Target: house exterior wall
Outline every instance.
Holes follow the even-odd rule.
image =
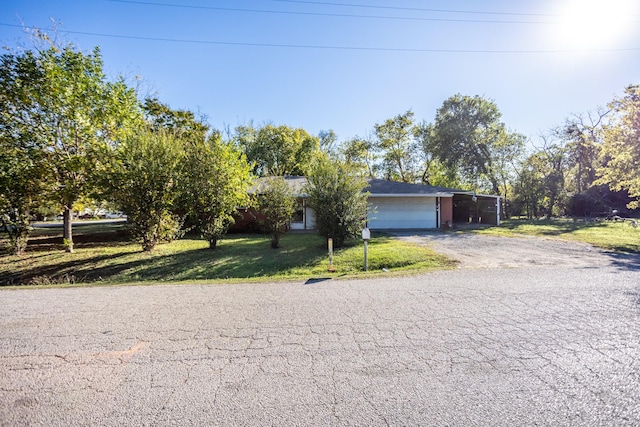
[[[452,226],[453,222],[453,197],[440,197],[440,227],[444,228],[448,228]]]

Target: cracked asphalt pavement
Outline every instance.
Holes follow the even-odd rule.
[[[135,286],[2,290],[0,294],[0,425],[187,425],[298,426],[317,425],[372,426],[397,425],[502,426],[523,425],[640,426],[640,271],[636,258],[617,260],[600,252],[601,262],[564,265],[521,265],[514,268],[463,268],[408,277],[256,284]]]

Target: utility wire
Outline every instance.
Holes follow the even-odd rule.
[[[291,3],[315,5],[323,5],[345,7],[351,7],[377,9],[392,10],[413,11],[443,13],[466,14],[491,15],[516,16],[549,17],[559,16],[558,15],[537,13],[496,12],[463,10],[443,9],[409,7],[387,6],[343,3],[322,2],[299,0],[268,0],[275,2]]]
[[[115,3],[119,3],[176,8],[190,9],[209,10],[274,14],[293,15],[312,16],[335,17],[357,18],[364,19],[398,20],[419,21],[444,22],[479,23],[508,24],[557,24],[553,21],[527,20],[507,20],[473,19],[443,18],[413,17],[388,16],[372,15],[310,12],[284,11],[280,11],[264,9],[252,9],[189,5],[166,3],[151,2],[134,0],[106,0]]]
[[[177,43],[235,46],[282,48],[311,49],[322,50],[366,51],[395,52],[434,53],[448,53],[487,54],[546,54],[569,53],[576,52],[576,50],[494,50],[448,49],[422,48],[389,48],[379,47],[345,46],[317,45],[261,43],[217,41],[207,40],[181,39],[158,37],[124,35],[78,31],[65,30],[64,32],[71,34],[101,37],[136,40]],[[601,53],[612,52],[635,52],[640,51],[640,48],[595,49],[587,49],[588,52],[597,52]],[[42,29],[43,28],[24,26],[14,24],[0,23],[0,26],[19,28],[26,30]],[[46,31],[54,31],[57,29],[49,28],[45,28]]]

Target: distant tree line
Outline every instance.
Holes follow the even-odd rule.
[[[71,45],[57,46],[41,35],[33,49],[2,54],[0,61],[0,223],[9,240],[9,251],[19,254],[25,250],[32,218],[47,212],[63,212],[63,242],[66,251],[73,251],[72,212],[81,204],[106,202],[127,214],[132,234],[147,251],[186,232],[197,232],[214,248],[233,223],[238,207],[258,206],[269,214],[264,227],[272,233],[272,247],[277,247],[292,213],[293,196],[275,179],[250,196],[253,177],[303,175],[309,177],[305,190],[316,213],[319,232],[334,239],[339,246],[358,233],[364,223],[366,178],[379,178],[499,194],[503,197],[503,215],[545,216],[560,215],[591,215],[617,207],[637,208],[640,195],[640,85],[631,85],[604,110],[572,117],[534,142],[507,128],[494,101],[478,96],[452,95],[437,111],[433,123],[417,121],[410,110],[377,124],[369,135],[339,141],[333,131],[322,131],[317,137],[300,128],[270,124],[245,124],[223,134],[191,111],[172,109],[154,97],[141,99],[122,77],[111,81],[104,73],[99,48],[84,54]]]

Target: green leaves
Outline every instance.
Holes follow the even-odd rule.
[[[259,176],[305,175],[314,154],[319,151],[319,138],[310,136],[304,129],[294,129],[287,126],[279,126],[267,125],[256,129],[251,125],[246,126],[240,126],[236,128],[235,142],[245,155],[247,159],[253,166],[253,173]]]
[[[158,242],[173,240],[180,227],[180,221],[171,211],[180,192],[176,184],[179,178],[179,166],[185,154],[181,141],[170,132],[163,129],[155,131],[143,128],[122,142],[115,152],[115,158],[110,176],[103,184],[108,187],[107,193],[128,216],[133,236],[140,240],[145,251],[152,250]]]
[[[384,175],[386,179],[404,182],[415,182],[419,179],[421,166],[419,159],[416,155],[419,151],[414,137],[414,113],[410,110],[405,113],[385,121],[384,123],[375,125],[375,132],[377,139],[377,148],[381,151],[383,163],[382,166]]]
[[[46,199],[55,199],[60,205],[60,209],[70,210],[76,200],[89,192],[90,184],[102,169],[98,163],[101,158],[99,154],[105,146],[114,147],[118,140],[126,135],[141,116],[135,93],[120,80],[114,83],[108,82],[103,71],[103,62],[98,48],[87,54],[81,52],[68,45],[59,48],[52,45],[46,49],[18,54],[4,54],[0,66],[0,96],[3,106],[0,116],[0,134],[4,144],[9,144],[22,150],[21,157],[31,159],[36,162],[39,176],[46,176],[47,185],[40,189],[39,203],[43,204]],[[68,249],[72,248],[70,216],[65,215],[65,237],[69,243]],[[22,209],[13,203],[12,209]],[[32,171],[24,176],[33,175]]]
[[[308,194],[310,207],[314,209],[316,216],[316,226],[320,234],[326,238],[333,237],[336,248],[343,246],[346,240],[359,235],[365,223],[367,208],[367,193],[363,190],[367,187],[367,182],[352,165],[324,156],[319,156],[312,166],[308,178],[308,183],[304,191]]]
[[[287,231],[295,209],[295,198],[290,188],[283,177],[269,177],[263,179],[262,184],[258,190],[258,212],[266,217],[261,223],[267,231],[271,233],[271,248],[278,248],[281,235]]]
[[[630,196],[638,199],[629,203],[628,208],[640,208],[640,85],[630,85],[625,90],[625,97],[617,98],[610,104],[614,115],[610,124],[605,127],[605,138],[601,154],[602,165],[598,171],[600,177],[595,183],[600,184],[607,184],[614,190],[626,189]]]
[[[181,192],[180,202],[191,223],[210,244],[210,248],[215,248],[218,240],[223,236],[234,221],[234,215],[238,207],[246,207],[250,205],[248,190],[251,184],[250,166],[243,155],[232,145],[221,140],[219,134],[215,133],[206,140],[197,139],[189,140],[185,146],[186,154],[181,164],[180,181]]]

